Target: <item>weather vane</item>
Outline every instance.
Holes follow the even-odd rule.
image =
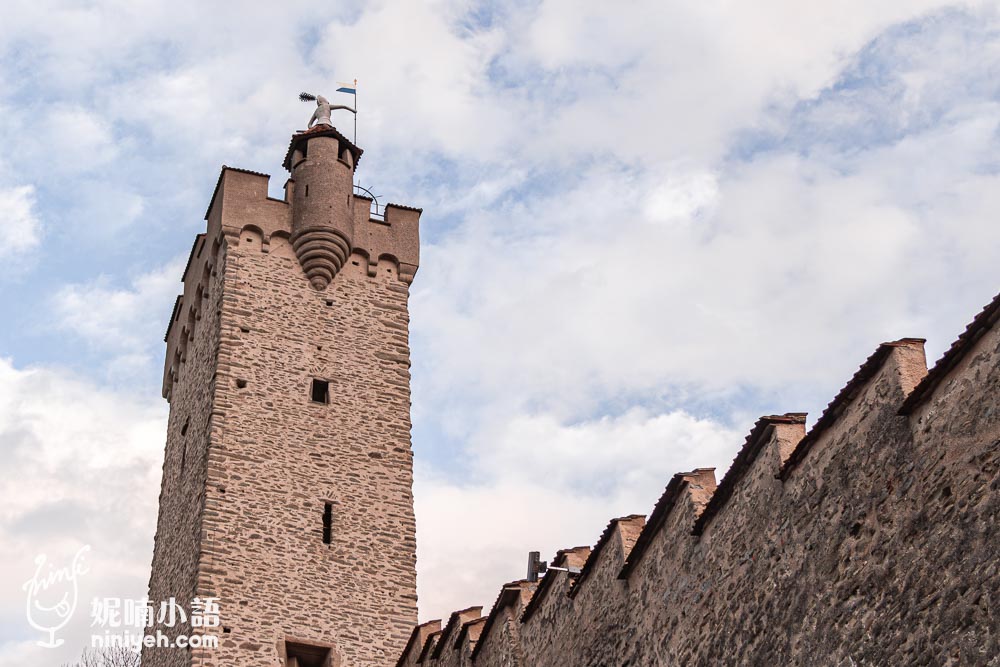
[[[317,106],[307,126],[310,130],[314,126],[326,125],[332,127],[331,115],[334,110],[345,110],[351,112],[354,116],[354,141],[357,142],[357,80],[355,79],[353,84],[342,84],[336,92],[354,94],[355,106],[339,105],[332,105],[323,95],[315,95],[305,92],[299,93],[299,99],[304,102],[315,101]]]

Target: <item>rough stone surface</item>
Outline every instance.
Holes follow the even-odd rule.
[[[765,417],[758,421],[726,479],[717,488],[712,470],[676,474],[644,526],[638,516],[614,520],[592,551],[580,548],[558,552],[553,564],[585,563],[581,574],[551,570],[539,584],[520,582],[530,602],[502,605],[503,593],[486,620],[473,652],[473,666],[571,667],[697,665],[1000,665],[1000,532],[1000,334],[1000,298],[980,315],[927,379],[922,340],[907,339],[880,346],[807,435],[801,413]],[[460,655],[470,647],[459,645],[419,664],[428,666],[463,665]]]
[[[267,176],[224,168],[207,217],[208,231],[198,239],[184,277],[185,286],[167,336],[164,393],[171,405],[150,595],[154,601],[174,596],[187,607],[193,596],[220,598],[221,627],[206,630],[219,636],[219,648],[198,650],[154,648],[144,651],[143,665],[265,666],[296,664],[286,652],[287,641],[329,648],[329,666],[392,665],[403,650],[416,619],[415,532],[412,497],[408,322],[408,286],[417,266],[417,212],[406,210],[369,221],[369,200],[332,210],[330,215],[355,215],[357,220],[333,220],[330,226],[349,231],[350,255],[322,291],[309,281],[291,244],[295,181],[286,188],[286,202],[267,198]],[[313,402],[312,380],[328,381],[329,400]],[[326,502],[332,505],[331,540],[325,544],[323,524]],[[314,151],[313,173],[320,173],[322,151]],[[321,178],[309,192],[319,200],[324,188]],[[333,152],[331,170],[346,168]]]

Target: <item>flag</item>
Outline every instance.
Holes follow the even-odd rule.
[[[348,93],[349,94],[356,94],[356,88],[352,87],[344,86],[337,89],[336,92]]]

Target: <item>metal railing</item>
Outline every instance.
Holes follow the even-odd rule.
[[[380,221],[384,221],[384,206],[379,203],[378,197],[371,192],[371,190],[363,186],[358,183],[354,183],[354,190],[355,194],[371,199],[370,218]]]

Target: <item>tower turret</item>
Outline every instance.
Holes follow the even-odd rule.
[[[354,169],[363,152],[330,125],[318,125],[312,130],[294,134],[283,166],[291,172],[292,234],[291,241],[297,257],[312,287],[321,291],[331,282],[353,250],[355,222],[353,188]]]

